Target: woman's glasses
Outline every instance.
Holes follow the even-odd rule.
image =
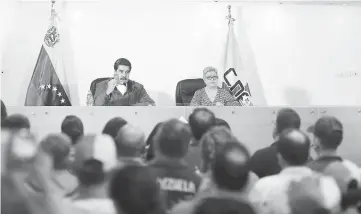
[[[218,76],[210,76],[205,78],[208,80],[214,80],[212,81],[217,80],[218,80]]]

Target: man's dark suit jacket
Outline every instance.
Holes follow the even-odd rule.
[[[275,142],[268,147],[258,150],[254,153],[250,160],[250,165],[251,171],[252,171],[259,176],[259,178],[278,174],[280,173],[282,169],[280,165],[279,164],[277,156],[278,151],[276,146],[277,142]],[[308,163],[313,160],[311,156],[308,159]]]
[[[128,79],[127,87],[127,91],[123,94],[115,88],[113,92],[109,95],[105,94],[107,89],[109,80],[104,80],[96,85],[96,88],[94,96],[94,105],[97,106],[144,106],[155,105],[155,103],[150,97],[147,93],[142,84]]]
[[[281,167],[278,162],[277,153],[276,142],[270,146],[256,151],[251,158],[250,163],[251,170],[261,178],[264,177],[277,174],[281,172]]]

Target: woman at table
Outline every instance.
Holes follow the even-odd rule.
[[[196,91],[194,95],[190,104],[190,106],[240,106],[241,104],[232,96],[228,90],[218,87],[218,78],[219,80],[217,68],[211,67],[206,67],[203,71],[203,79],[206,85],[206,87]]]

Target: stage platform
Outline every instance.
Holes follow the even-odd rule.
[[[167,119],[184,117],[186,120],[194,107],[11,107],[7,107],[9,114],[18,113],[26,115],[31,120],[32,129],[37,135],[40,138],[48,133],[60,131],[60,126],[63,119],[68,115],[76,115],[82,119],[86,133],[97,133],[101,132],[106,122],[110,119],[118,116],[123,118],[132,124],[139,126],[148,135],[156,124]],[[268,145],[272,143],[272,132],[277,112],[280,108],[276,107],[265,107],[261,108],[255,107],[250,108],[238,107],[212,107],[211,109],[217,116],[226,120],[230,125],[234,134],[243,142],[247,145],[251,152]],[[317,108],[307,107],[299,107],[293,108],[300,114],[302,121],[302,129],[305,130],[320,117],[323,115],[332,115],[338,117],[344,125],[344,140],[340,150],[340,154],[361,165],[361,106],[359,107],[321,107]]]

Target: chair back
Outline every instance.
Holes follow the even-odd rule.
[[[90,90],[93,97],[94,97],[96,88],[96,86],[98,83],[111,78],[112,77],[104,77],[102,78],[98,78],[92,81],[92,83],[90,85]]]
[[[195,91],[205,87],[207,85],[203,82],[205,81],[201,78],[197,78],[199,79],[189,79],[181,80],[181,81],[177,83],[176,90],[175,99],[176,97],[176,105],[179,106],[189,106],[190,103],[194,95]]]

